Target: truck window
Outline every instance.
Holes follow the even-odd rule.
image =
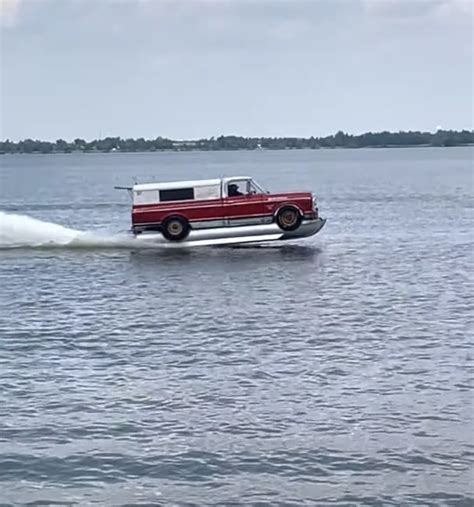
[[[194,188],[183,188],[181,189],[160,190],[160,202],[172,201],[185,200],[194,200]]]
[[[228,197],[234,197],[248,195],[249,193],[249,184],[248,180],[232,180],[227,187],[227,193]]]

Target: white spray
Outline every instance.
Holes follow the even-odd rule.
[[[86,248],[127,248],[138,247],[135,241],[127,234],[103,235],[71,229],[58,224],[42,221],[28,216],[1,212],[0,210],[0,249],[15,248],[55,247]]]

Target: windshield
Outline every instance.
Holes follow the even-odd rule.
[[[261,193],[263,194],[267,193],[265,189],[258,184],[255,180],[250,180],[250,187],[251,193],[255,193],[259,194]]]

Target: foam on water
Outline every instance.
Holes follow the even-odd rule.
[[[55,247],[68,248],[134,248],[138,246],[133,238],[124,233],[120,234],[102,234],[68,228],[58,224],[43,221],[23,215],[0,212],[0,249],[19,248],[51,248]]]

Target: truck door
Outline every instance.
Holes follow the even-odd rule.
[[[267,216],[265,218],[265,209],[264,202],[268,199],[266,195],[261,193],[260,189],[252,184],[252,179],[229,179],[224,182],[223,189],[223,208],[226,225],[231,226],[254,225],[259,225],[270,222]]]

